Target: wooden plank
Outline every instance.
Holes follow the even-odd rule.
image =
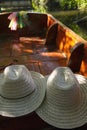
[[[19,0],[21,1],[13,0],[7,0],[9,1],[5,0],[3,1],[1,1],[0,4],[1,12],[8,11],[16,11],[27,10],[31,10],[32,8],[32,0]]]
[[[10,7],[19,7],[24,6],[22,7],[26,6],[30,6],[31,8],[31,0],[19,0],[21,1],[13,0],[7,0],[9,1],[5,0],[0,2],[1,7],[7,7],[5,8]]]

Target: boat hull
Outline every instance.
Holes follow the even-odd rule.
[[[0,14],[0,65],[0,72],[2,73],[4,70],[6,66],[11,65],[18,64],[22,64],[26,66],[30,71],[35,71],[40,73],[44,75],[45,76],[50,74],[56,67],[61,66],[67,66],[71,55],[72,53],[72,48],[78,43],[83,43],[84,45],[84,53],[82,59],[81,65],[78,73],[79,73],[87,77],[87,41],[86,41],[63,24],[52,16],[53,15],[48,14],[36,13],[32,13],[28,12],[28,15],[29,25],[24,27],[25,28],[17,28],[19,29],[13,31],[8,27],[10,22],[8,18],[8,16],[12,13],[6,13]],[[31,113],[30,115],[22,116],[24,117],[12,118],[4,117],[0,116],[0,129],[5,130],[35,130],[48,129],[52,130],[56,129],[40,119],[36,114],[37,113]],[[78,56],[78,59],[74,59],[78,61],[79,58]],[[84,125],[84,129],[86,128]]]

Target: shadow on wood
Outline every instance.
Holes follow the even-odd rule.
[[[68,64],[67,66],[71,68],[71,70],[75,73],[80,71],[80,69],[82,61],[84,54],[84,44],[82,43],[77,43],[77,45],[76,43],[72,49],[71,54],[71,55],[69,59]]]
[[[57,24],[56,22],[52,24],[49,28],[46,35],[46,40],[45,44],[50,52],[51,51],[52,51],[56,49],[57,48],[56,41],[57,34],[58,30],[58,22]]]

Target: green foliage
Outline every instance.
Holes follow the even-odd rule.
[[[78,9],[87,9],[87,0],[76,0],[78,4]]]
[[[77,1],[75,0],[61,0],[59,1],[61,8],[61,9],[66,10],[73,10],[77,9]]]
[[[33,11],[42,12],[46,12],[46,1],[48,0],[32,0],[32,3]]]
[[[83,9],[87,9],[87,0],[48,0],[47,4],[48,8],[49,11],[53,11],[64,10],[70,10]]]
[[[39,12],[47,12],[47,10],[50,11],[66,10],[72,10],[81,9],[85,9],[83,10],[87,9],[87,0],[22,0],[19,2],[16,1],[18,0],[3,0],[6,2],[7,2],[5,6],[5,3],[2,2],[4,1],[1,1],[0,6],[1,8],[0,9],[4,8],[3,7],[3,5],[5,9],[12,10],[15,8],[15,10],[16,12],[16,9],[21,10],[31,10]],[[7,4],[8,2],[9,6],[8,8]],[[31,6],[31,2],[32,3],[32,7]],[[14,3],[15,1],[15,5]],[[30,7],[31,7],[30,9],[29,7]]]

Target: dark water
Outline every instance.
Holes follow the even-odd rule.
[[[77,25],[77,21],[85,16],[87,16],[87,11],[82,12],[84,11],[60,11],[58,12],[50,12],[53,16],[59,20],[64,24],[70,28],[75,32],[80,35],[80,36],[86,40],[87,40],[87,18],[85,22],[81,22],[80,26],[78,23]]]

